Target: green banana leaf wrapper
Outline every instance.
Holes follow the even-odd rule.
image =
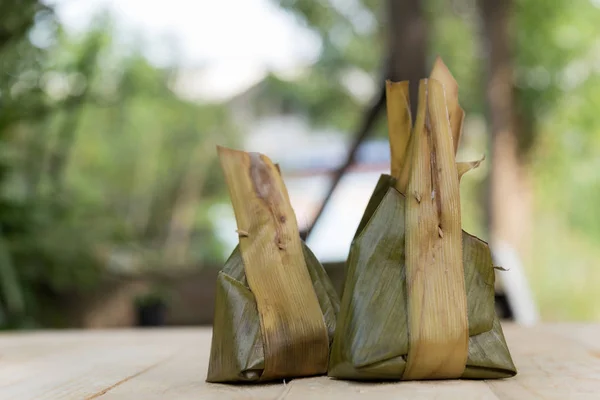
[[[331,352],[328,375],[337,378],[355,380],[401,380],[404,372],[409,344],[405,256],[404,196],[394,188],[395,179],[388,175],[382,175],[373,193],[353,240],[347,264],[347,271],[336,331]],[[463,231],[463,256],[467,301],[469,330],[468,359],[462,378],[473,379],[507,378],[516,375],[516,369],[511,358],[494,305],[494,287],[495,273],[488,244]]]
[[[234,250],[218,275],[212,340],[207,382],[220,383],[245,383],[259,382],[264,368],[263,340],[256,301],[247,283],[241,252],[238,245]],[[324,268],[304,242],[302,242],[303,254],[328,332],[330,348],[336,327],[336,320],[339,309],[339,298]]]

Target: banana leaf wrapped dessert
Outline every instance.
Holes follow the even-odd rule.
[[[296,220],[285,186],[276,166],[264,155],[233,150],[219,147],[218,152],[231,197],[238,229],[239,243],[218,275],[212,340],[207,382],[255,382],[325,374],[339,306],[339,299],[323,267],[305,244],[301,241]]]
[[[459,182],[463,173],[478,165],[479,161],[470,163],[456,163],[455,156],[464,114],[458,103],[458,89],[455,80],[439,58],[430,78],[421,80],[419,88],[419,102],[414,127],[411,120],[407,82],[386,83],[389,133],[392,158],[391,175],[382,175],[373,193],[353,240],[347,264],[347,272],[330,361],[328,375],[337,378],[357,380],[407,380],[464,378],[481,379],[513,377],[516,373],[494,306],[494,285],[495,273],[488,244],[461,230]]]

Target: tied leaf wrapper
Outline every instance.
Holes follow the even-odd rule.
[[[409,346],[407,305],[405,250],[405,197],[395,189],[396,181],[392,176],[382,175],[371,197],[353,240],[347,265],[347,274],[330,361],[329,376],[342,379],[361,380],[400,380],[404,374]],[[462,231],[464,275],[467,298],[467,308],[469,331],[468,355],[465,369],[461,377],[471,379],[488,379],[512,377],[517,373],[511,357],[494,306],[494,284],[495,276],[490,251],[486,243]]]
[[[462,130],[464,112],[458,103],[458,85],[443,62],[437,58],[430,79],[420,80],[417,112],[414,124],[410,120],[408,82],[386,82],[388,125],[391,153],[391,176],[382,175],[367,206],[352,243],[347,264],[347,272],[328,373],[331,377],[361,380],[407,380],[467,378],[478,379],[505,378],[517,374],[494,309],[494,269],[489,248],[486,243],[462,231],[459,186],[460,179],[465,172],[478,166],[482,160],[466,163],[457,163],[455,157]]]
[[[330,345],[334,334],[339,303],[336,293],[323,267],[300,238],[296,221],[286,190],[277,167],[264,155],[219,148],[219,155],[229,188],[238,227],[240,242],[218,274],[213,332],[207,382],[259,382],[325,374],[327,370]]]

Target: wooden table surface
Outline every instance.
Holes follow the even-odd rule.
[[[528,399],[600,399],[600,324],[553,324],[525,328],[505,325],[505,334],[519,373],[516,377],[500,381],[454,381],[432,382],[360,383],[333,380],[323,377],[293,380],[289,382],[264,385],[226,385],[205,383],[211,334],[209,329],[184,329],[10,333],[0,334],[0,400],[57,399],[147,400],[154,399],[196,400],[221,399],[339,399],[343,400],[364,399]]]

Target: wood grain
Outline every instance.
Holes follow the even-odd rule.
[[[154,400],[165,399],[188,400],[210,400],[214,399],[249,400],[275,399],[285,389],[279,384],[243,385],[211,384],[204,381],[207,372],[210,343],[210,330],[197,330],[193,338],[186,338],[186,349],[178,352],[171,358],[143,374],[112,389],[102,396],[100,400],[124,400],[133,399]],[[172,332],[165,333],[165,338],[169,337]]]
[[[560,328],[541,326],[524,329],[511,329],[506,331],[508,342],[519,372],[515,379],[509,379],[502,381],[489,381],[488,384],[499,398],[508,400],[517,399],[600,399],[600,359],[595,354],[597,347],[591,347],[580,338],[586,337],[583,329],[577,329],[577,326],[564,325]],[[600,327],[596,324],[593,332],[596,339],[600,337]]]
[[[84,399],[91,398],[106,389],[137,374],[146,371],[171,357],[182,347],[181,341],[163,342],[162,337],[154,332],[92,333],[84,335],[80,333],[63,333],[27,334],[12,340],[6,337],[0,338],[0,400],[45,399]],[[178,336],[185,338],[185,332],[180,332]]]
[[[324,377],[297,379],[290,382],[260,385],[236,385],[210,384],[203,381],[207,370],[211,333],[210,329],[174,329],[142,331],[124,330],[117,331],[45,332],[22,334],[0,334],[0,400],[7,400],[78,400],[91,398],[117,400],[148,400],[163,399],[192,400],[285,399],[289,400],[318,399],[352,400],[359,399],[447,399],[451,400],[502,399],[586,400],[597,399],[600,392],[600,359],[597,355],[599,350],[600,324],[547,324],[528,328],[504,324],[504,331],[520,374],[513,378],[490,381],[429,381],[386,383],[359,383],[335,380]]]

